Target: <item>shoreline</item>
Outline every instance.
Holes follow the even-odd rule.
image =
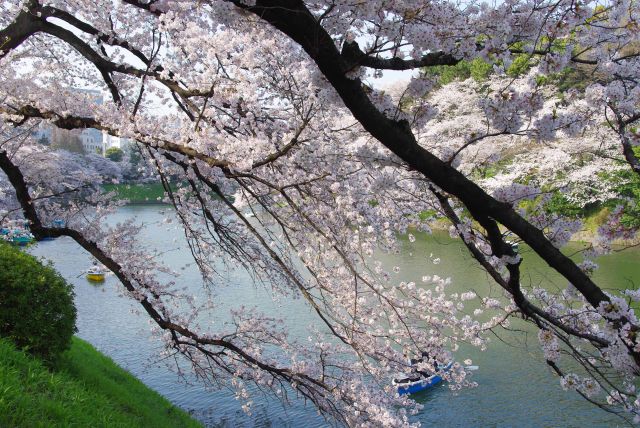
[[[595,244],[597,237],[596,232],[587,230],[583,230],[573,234],[569,241],[570,243],[585,244]],[[624,239],[617,239],[612,242],[612,245],[618,247],[623,247],[636,246],[640,245],[640,233],[630,240]],[[449,229],[450,223],[442,220],[435,220],[429,223],[429,227],[434,230],[444,231],[448,233]]]
[[[574,243],[593,244],[596,242],[597,236],[595,231],[585,230],[575,233],[568,242]],[[126,201],[125,206],[168,206],[172,206],[172,204],[157,200],[145,200],[135,199]],[[640,245],[640,233],[634,238],[629,240],[621,239],[617,239],[612,242],[612,245],[621,247],[630,246],[635,246]],[[429,227],[434,230],[438,230],[448,232],[450,223],[446,221],[437,219],[428,223]]]
[[[3,392],[0,396],[0,426],[104,426],[107,421],[110,426],[128,427],[151,426],[161,428],[195,428],[202,427],[201,423],[184,410],[177,406],[105,355],[88,342],[74,335],[70,349],[64,352],[59,363],[52,368],[46,366],[38,359],[21,351],[7,339],[0,338],[0,385]]]

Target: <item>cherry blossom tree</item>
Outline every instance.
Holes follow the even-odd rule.
[[[640,420],[640,402],[633,386],[640,370],[639,323],[630,304],[640,299],[637,290],[607,293],[591,279],[595,256],[610,250],[612,240],[637,233],[621,221],[621,210],[614,211],[581,265],[559,251],[581,224],[545,211],[547,185],[578,195],[595,182],[592,172],[626,167],[640,174],[637,147],[639,114],[638,2],[512,0],[492,6],[476,2],[241,0],[233,1],[123,0],[119,1],[5,0],[0,6],[0,166],[6,177],[0,186],[2,216],[23,216],[37,239],[67,235],[109,268],[153,321],[168,352],[183,355],[204,383],[230,383],[249,406],[248,382],[286,401],[291,392],[310,400],[328,419],[348,425],[406,426],[419,406],[390,386],[390,373],[409,370],[405,356],[425,352],[442,362],[463,342],[485,347],[485,333],[518,314],[536,326],[547,363],[562,379],[561,384],[607,410]],[[133,140],[164,186],[195,261],[210,291],[224,280],[216,268],[222,262],[245,269],[274,293],[304,298],[323,326],[304,343],[291,338],[277,320],[261,314],[258,308],[232,311],[230,328],[213,330],[200,322],[201,311],[224,308],[198,306],[192,296],[180,294],[179,277],[167,283],[158,273],[175,274],[135,240],[141,226],[130,222],[110,227],[104,220],[119,204],[98,189],[104,177],[115,178],[101,161],[86,162],[36,144],[30,132],[41,121],[65,130],[92,128]],[[422,212],[438,212],[504,292],[504,299],[446,292],[450,281],[424,273],[424,283],[399,282],[376,261],[375,251],[398,249],[397,235],[430,228]],[[439,88],[424,69],[480,58],[494,66],[490,84],[484,90],[467,81]],[[525,243],[569,284],[564,292],[526,284],[519,275],[522,258],[507,238]],[[561,93],[544,79],[580,64],[592,75],[588,89]],[[410,82],[398,91],[383,91],[368,82],[386,70],[414,70]],[[507,151],[516,156],[511,172],[488,178],[475,175],[479,166],[496,164]],[[586,151],[596,156],[590,165],[569,169],[575,188],[553,173]],[[457,363],[446,376],[453,386],[472,386],[463,367]],[[488,318],[471,317],[463,310],[467,300],[478,300],[492,315]],[[532,66],[522,77],[505,75],[513,60],[524,57]],[[111,101],[98,105],[77,87],[107,90]],[[611,190],[603,183],[592,198],[606,198]],[[537,209],[523,211],[522,200],[537,199]],[[177,176],[182,185],[172,187],[169,176]],[[541,158],[549,160],[536,175]]]

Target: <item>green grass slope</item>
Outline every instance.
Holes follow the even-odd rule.
[[[105,191],[109,192],[114,191],[116,194],[114,199],[121,200],[127,200],[132,204],[152,204],[161,203],[164,196],[164,189],[161,183],[138,184],[104,184],[103,187]]]
[[[74,337],[71,349],[66,351],[57,367],[50,371],[38,360],[18,350],[6,340],[0,340],[0,427],[173,427],[200,427],[200,424],[183,411],[173,406],[164,398],[117,365],[86,342]]]

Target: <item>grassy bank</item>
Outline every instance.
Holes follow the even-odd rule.
[[[115,200],[126,200],[131,204],[153,204],[164,203],[165,194],[163,186],[159,181],[154,183],[140,184],[105,184],[102,186],[105,191],[110,192],[115,192]],[[176,184],[172,182],[171,187],[174,192],[179,188]],[[210,197],[217,198],[217,195],[210,191]],[[228,197],[233,200],[232,196]],[[187,183],[182,184],[187,185]]]
[[[586,212],[582,218],[583,224],[583,229],[572,236],[571,242],[593,243],[598,239],[598,228],[605,223],[611,211],[609,207],[599,207],[599,208]],[[438,230],[449,230],[451,224],[445,217],[434,217],[434,212],[425,211],[419,214],[422,219],[433,218],[429,223],[430,228]],[[612,244],[623,246],[640,244],[640,234],[636,238],[629,240],[614,240]],[[506,230],[502,225],[500,229],[504,232]]]
[[[121,200],[127,200],[133,204],[149,204],[160,203],[164,197],[164,189],[161,183],[157,182],[158,183],[138,184],[107,184],[103,185],[104,190],[110,192],[112,191],[116,193],[116,199]]]
[[[8,341],[0,340],[0,426],[5,427],[200,427],[200,424],[117,365],[86,342],[74,337],[71,349],[66,351],[55,370],[49,370],[39,361],[17,350]]]

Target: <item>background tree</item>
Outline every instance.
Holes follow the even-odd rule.
[[[123,160],[124,153],[120,148],[116,147],[112,147],[106,150],[106,157],[111,160],[115,162],[119,162]]]

